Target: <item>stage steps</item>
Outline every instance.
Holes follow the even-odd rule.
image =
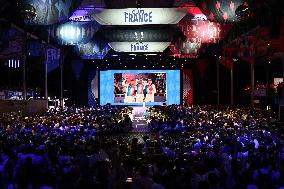
[[[133,125],[132,123],[133,129],[132,128],[131,132],[136,133],[144,133],[149,132],[148,125],[144,116],[144,113],[146,109],[145,107],[140,107],[140,106],[138,107],[133,107],[134,112]]]

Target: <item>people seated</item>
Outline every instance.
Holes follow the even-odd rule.
[[[12,113],[1,119],[0,130],[0,188],[47,188],[51,189],[60,188],[113,188],[122,189],[126,188],[135,189],[145,188],[149,189],[202,188],[216,189],[223,188],[278,188],[284,187],[284,170],[281,166],[284,162],[284,151],[283,128],[277,123],[275,113],[255,108],[241,107],[234,107],[194,106],[190,107],[178,106],[158,106],[150,108],[146,114],[152,133],[130,133],[131,119],[127,115],[132,109],[125,107],[102,106],[95,108],[69,108],[49,111],[45,115],[24,117],[19,114]]]

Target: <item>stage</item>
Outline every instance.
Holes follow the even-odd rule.
[[[133,127],[131,131],[133,133],[140,133],[149,132],[148,125],[147,123],[144,115],[146,111],[150,106],[131,106],[133,109],[131,117],[132,117],[132,127]]]

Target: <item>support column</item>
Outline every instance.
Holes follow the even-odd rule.
[[[231,94],[230,103],[232,105],[234,105],[234,62],[232,62],[232,66],[230,72],[231,81],[231,85],[230,88],[231,86],[230,93]]]
[[[216,57],[217,71],[217,105],[221,104],[220,103],[220,79],[219,72],[220,62],[218,57]]]
[[[63,86],[64,88],[63,83],[63,72],[64,56],[64,52],[62,48],[60,54],[60,106],[63,107],[63,100],[64,102],[63,97],[64,99],[63,93],[64,91]]]
[[[48,65],[47,58],[48,54],[47,53],[47,49],[49,45],[50,41],[49,34],[48,32],[48,36],[47,43],[45,49],[44,56],[45,54],[45,95],[44,95],[46,100],[48,100],[48,67],[47,63]]]
[[[269,104],[269,90],[270,92],[269,88],[270,90],[269,79],[270,65],[271,62],[270,61],[266,64],[265,68],[266,66],[266,92],[265,101],[265,105],[268,106]]]
[[[255,84],[255,80],[254,73],[255,75],[254,71],[255,72],[254,68],[254,64],[252,62],[251,64],[251,104],[253,107],[254,103],[254,94]]]
[[[282,67],[283,73],[283,77],[282,90],[282,103],[280,104],[284,105],[284,53],[282,53],[282,59],[283,69]]]
[[[26,79],[26,61],[27,57],[26,59],[26,54],[24,54],[23,59],[23,79],[22,77],[23,81],[23,84],[22,82],[23,86],[23,100],[27,100],[27,94]],[[25,50],[24,50],[25,52],[27,51]]]
[[[45,63],[44,61],[45,67],[45,95],[44,96],[47,101],[48,99],[48,72],[47,74],[48,67],[47,63],[47,59],[45,56]]]
[[[27,91],[26,76],[26,69],[27,53],[27,41],[28,35],[27,37],[27,32],[25,31],[23,35],[23,52],[22,50],[23,54],[23,73],[22,78],[23,76],[22,80],[23,88],[23,100],[27,100]]]

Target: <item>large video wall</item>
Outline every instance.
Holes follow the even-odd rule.
[[[104,105],[108,103],[115,105],[141,105],[145,102],[145,105],[152,105],[173,104],[180,104],[180,70],[109,70],[107,71],[100,71],[100,104]]]

